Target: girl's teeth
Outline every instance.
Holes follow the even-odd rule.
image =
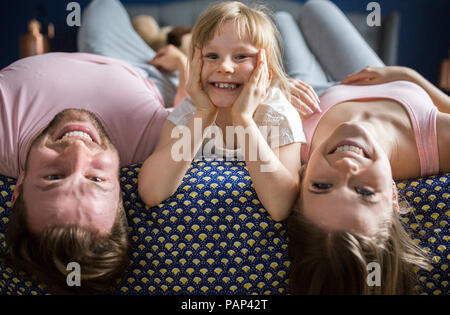
[[[349,151],[354,152],[362,156],[364,156],[364,153],[362,149],[355,146],[349,145],[345,145],[337,148],[334,153],[337,153],[345,151]]]
[[[93,141],[93,140],[90,135],[84,132],[80,131],[73,131],[66,133],[61,139],[61,140],[67,137],[76,136],[85,138],[91,141]]]
[[[224,83],[214,83],[215,87],[229,89],[234,89],[238,86],[236,84]]]

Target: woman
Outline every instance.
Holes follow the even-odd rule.
[[[400,212],[394,180],[398,180],[421,177],[450,171],[450,99],[413,70],[401,67],[369,67],[345,79],[343,83],[353,83],[360,86],[342,85],[331,88],[321,95],[322,114],[312,115],[304,124],[308,142],[303,151],[305,164],[301,172],[301,192],[289,220],[289,242],[290,252],[293,256],[293,266],[290,283],[293,293],[382,293],[391,294],[414,293],[414,281],[413,264],[424,268],[428,266],[426,257],[413,243],[401,226],[399,216]],[[366,282],[369,272],[367,267],[370,262],[377,262],[381,267],[381,286],[369,287]],[[379,85],[362,86],[375,83]]]
[[[321,112],[307,117],[303,122],[308,144],[302,146],[301,190],[288,221],[289,251],[293,259],[290,286],[294,294],[397,294],[414,293],[414,281],[413,264],[426,269],[429,265],[426,255],[413,243],[404,230],[399,219],[400,209],[394,180],[416,178],[450,171],[450,98],[413,70],[403,67],[384,67],[370,53],[370,48],[362,46],[357,50],[342,43],[336,28],[356,31],[334,5],[327,1],[314,1],[307,4],[299,17],[300,25],[307,22],[310,28],[302,28],[302,32],[287,32],[295,22],[285,13],[277,21],[286,46],[286,61],[288,74],[299,77],[314,86],[320,86],[316,81],[311,82],[307,76],[318,78],[318,70],[327,69],[337,81],[344,79],[340,85],[329,88],[320,96]],[[381,281],[377,285],[371,286],[370,272],[373,261],[379,269]],[[302,59],[293,53],[292,46],[301,47]],[[343,55],[346,60],[355,60],[354,64],[343,68]],[[365,69],[351,75],[355,65]],[[331,85],[324,76],[322,86]],[[320,27],[321,37],[313,36]],[[292,64],[302,71],[293,71]],[[333,14],[333,19],[327,18],[327,14]],[[323,38],[334,38],[330,42]]]

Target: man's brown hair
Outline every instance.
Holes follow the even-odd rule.
[[[15,270],[27,272],[30,276],[34,276],[48,286],[50,293],[65,294],[103,294],[112,293],[117,284],[118,279],[122,276],[129,264],[130,246],[128,236],[128,227],[126,215],[121,197],[119,202],[116,220],[109,234],[104,235],[76,226],[64,226],[48,228],[39,235],[35,235],[30,231],[26,217],[26,206],[21,193],[12,208],[7,231],[7,261]],[[67,265],[71,262],[79,263],[81,281],[80,286],[68,286],[67,281],[67,276],[72,270],[66,271]]]

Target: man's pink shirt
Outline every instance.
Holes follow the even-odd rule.
[[[90,111],[99,119],[119,152],[122,166],[143,161],[151,154],[157,143],[162,126],[169,112],[165,107],[161,96],[155,85],[143,76],[130,65],[118,60],[97,55],[81,53],[50,53],[20,60],[3,69],[0,74],[0,174],[16,178],[24,168],[26,156],[31,142],[49,123],[57,113],[68,108],[78,108]]]

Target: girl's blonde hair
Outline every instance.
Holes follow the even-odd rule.
[[[195,47],[202,48],[220,31],[226,23],[231,22],[236,24],[238,29],[238,34],[241,39],[247,38],[255,47],[264,49],[266,52],[268,67],[274,73],[271,82],[271,87],[278,87],[289,97],[289,88],[287,76],[284,71],[279,43],[281,38],[277,29],[272,20],[271,15],[266,7],[259,5],[251,8],[240,2],[235,1],[218,3],[212,6],[207,9],[202,13],[193,27],[190,51],[192,57]]]

